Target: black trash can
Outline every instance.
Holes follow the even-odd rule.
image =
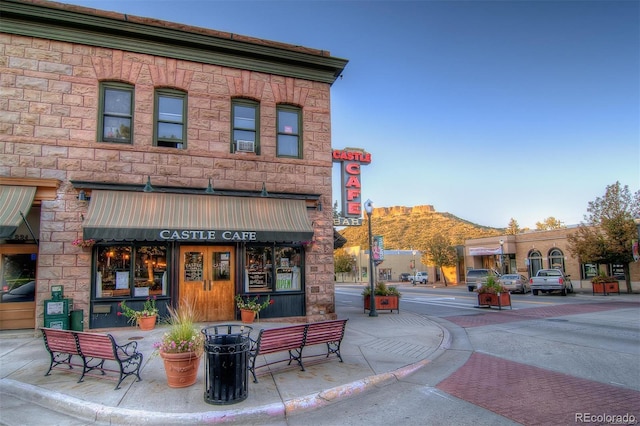
[[[249,335],[253,327],[235,324],[224,324],[205,328],[201,332],[205,334],[205,381],[204,402],[211,404],[232,404],[245,400],[248,395],[248,356],[250,348],[250,340]]]

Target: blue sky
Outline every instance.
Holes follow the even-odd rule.
[[[524,228],[552,216],[570,226],[583,220],[588,202],[604,195],[606,186],[619,181],[635,192],[640,189],[640,1],[327,1],[110,0],[72,0],[64,2],[160,19],[331,51],[332,55],[350,60],[342,76],[332,87],[332,148],[358,147],[372,153],[372,163],[362,168],[363,200],[371,199],[376,207],[433,205],[436,209],[482,225],[505,228],[512,217]],[[334,201],[340,197],[337,164],[334,170]]]

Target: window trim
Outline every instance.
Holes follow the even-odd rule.
[[[128,144],[133,145],[134,136],[135,87],[130,84],[118,82],[105,81],[99,83],[98,115],[97,134],[96,140],[99,142],[111,143]],[[106,138],[104,136],[105,115],[107,115],[105,111],[105,103],[106,97],[105,92],[110,89],[130,92],[131,98],[130,113],[128,117],[131,120],[129,141]]]
[[[153,133],[153,146],[164,148],[183,149],[187,149],[187,93],[180,90],[164,88],[154,90]],[[181,99],[183,103],[182,108],[182,122],[179,123],[182,125],[182,136],[179,142],[159,140],[158,131],[158,127],[159,123],[170,123],[175,124],[179,122],[171,122],[164,120],[160,120],[159,116],[160,112],[159,107],[159,101],[161,97],[172,98],[177,98]],[[172,143],[176,146],[166,146]],[[166,145],[162,145],[159,143],[165,143]],[[182,146],[178,146],[178,144],[182,144]]]
[[[240,106],[252,108],[255,110],[254,133],[254,155],[260,155],[260,102],[249,99],[236,98],[231,100],[231,113],[230,128],[231,126],[230,149],[230,153],[243,152],[236,149],[235,130],[247,131],[251,132],[251,129],[235,127],[235,107]]]
[[[278,105],[276,108],[276,157],[285,158],[290,158],[303,159],[303,119],[302,108],[291,105]],[[285,155],[279,154],[280,136],[282,135],[291,136],[292,134],[284,133],[279,131],[280,112],[289,112],[296,113],[298,117],[298,133],[293,134],[298,138],[298,155],[295,156],[291,155]]]

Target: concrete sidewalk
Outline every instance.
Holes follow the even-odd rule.
[[[153,343],[160,340],[166,328],[162,325],[151,331],[142,331],[132,328],[108,330],[120,344],[133,340],[138,341],[138,347],[145,357],[141,373],[142,381],[138,382],[133,378],[126,378],[119,390],[114,390],[115,381],[89,377],[79,384],[77,374],[54,370],[49,377],[44,375],[49,365],[49,357],[40,334],[0,332],[0,392],[79,418],[88,423],[113,424],[180,424],[274,422],[285,419],[285,415],[312,409],[395,382],[419,369],[441,354],[450,342],[447,331],[434,322],[422,316],[404,312],[379,311],[378,317],[369,317],[360,307],[337,307],[338,318],[349,318],[341,350],[343,364],[334,355],[330,360],[315,359],[305,360],[305,371],[300,371],[298,367],[280,363],[257,370],[259,383],[254,383],[249,373],[248,399],[229,405],[213,405],[204,401],[204,361],[201,362],[197,384],[190,387],[178,389],[167,387],[162,358],[153,355]],[[253,324],[252,337],[256,337],[260,329],[288,325],[284,323],[263,322]],[[325,348],[320,345],[308,349],[310,353],[321,353]],[[275,359],[283,357],[281,352]]]

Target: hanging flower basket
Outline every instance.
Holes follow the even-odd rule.
[[[92,239],[85,240],[80,238],[75,240],[72,243],[73,246],[75,246],[83,248],[90,248],[94,245],[96,244],[96,240]]]

